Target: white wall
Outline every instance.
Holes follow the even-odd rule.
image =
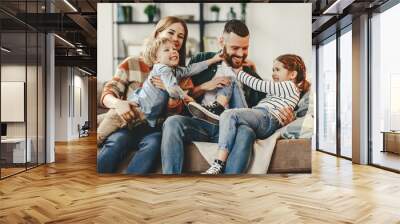
[[[69,67],[56,67],[55,96],[55,122],[56,126],[55,141],[67,141],[78,138],[78,124],[83,125],[88,119],[88,78],[85,76],[77,69]],[[79,105],[81,105],[82,115],[79,111]],[[79,97],[79,89],[80,91],[80,99]]]
[[[56,67],[55,70],[56,75],[55,78],[55,122],[56,126],[55,131],[55,141],[66,141],[68,134],[67,126],[68,110],[69,105],[68,102],[69,98],[68,93],[69,80],[68,74],[68,67]]]
[[[307,67],[311,72],[311,45],[312,41],[311,30],[311,4],[280,4],[252,3],[247,5],[247,16],[246,22],[250,31],[250,47],[249,58],[256,62],[258,73],[264,78],[270,78],[271,74],[273,59],[281,54],[288,53],[294,53],[302,56],[305,61]],[[117,64],[117,60],[110,59],[110,54],[113,57],[123,56],[122,40],[126,41],[130,44],[141,44],[146,37],[151,34],[154,27],[153,25],[112,25],[111,19],[117,20],[117,8],[115,3],[113,10],[110,3],[98,3],[98,81],[105,81],[111,79],[114,72],[111,68]],[[171,15],[194,14],[195,20],[199,19],[199,3],[163,3],[159,4],[161,11],[161,17]],[[215,4],[221,7],[220,16],[220,20],[226,20],[228,11],[233,6],[239,20],[240,16],[240,3],[206,3],[204,6],[204,19],[209,20],[213,19],[209,8]],[[143,13],[144,7],[149,3],[125,3],[133,6],[133,21],[147,21],[147,16]],[[224,24],[207,24],[205,28],[205,36],[209,36],[218,37],[222,32]],[[189,34],[189,38],[193,38],[199,41],[199,28],[197,24],[188,24]],[[118,45],[114,45],[114,50],[110,49],[112,38]]]
[[[10,64],[8,65],[2,65],[1,68],[1,80],[4,81],[13,81],[24,82],[26,83],[25,77],[26,73],[26,68],[28,72],[31,72],[33,68],[32,66],[18,65],[19,64],[14,65]],[[7,122],[7,136],[10,137],[25,137],[25,133],[26,123],[24,122]],[[8,110],[8,108],[1,108],[1,110]]]
[[[20,113],[26,112],[26,120],[21,122],[7,122],[7,137],[11,138],[15,137],[19,138],[27,136],[31,143],[31,151],[32,161],[36,161],[37,155],[38,154],[39,163],[44,163],[44,154],[45,147],[44,136],[45,132],[44,128],[45,122],[44,111],[44,97],[45,91],[43,87],[44,86],[42,68],[38,66],[15,64],[3,64],[1,67],[1,81],[24,82],[26,87],[26,99],[23,103]],[[16,108],[5,107],[1,107],[2,112],[12,113]],[[6,94],[1,97],[7,97]],[[26,100],[26,107],[24,105]],[[24,90],[20,93],[23,94]]]
[[[311,71],[312,45],[311,14],[311,4],[265,4],[256,3],[248,5],[247,23],[249,27],[251,35],[250,40],[250,53],[249,58],[256,63],[258,72],[262,78],[270,78],[272,73],[272,64],[274,59],[281,54],[292,53],[296,54],[302,57],[309,72]]]
[[[97,6],[98,15],[97,18],[97,46],[98,44],[97,51],[97,77],[99,81],[104,81],[109,80],[113,73],[113,16],[112,3],[98,3]]]

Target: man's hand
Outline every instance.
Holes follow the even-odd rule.
[[[166,90],[165,86],[163,82],[159,76],[155,76],[151,78],[150,81],[155,87],[160,89],[162,90]]]
[[[282,121],[284,126],[285,126],[295,120],[294,112],[292,108],[287,107],[280,110],[280,111],[283,118]]]
[[[114,107],[117,113],[121,118],[127,122],[129,122],[133,120],[136,116],[131,107],[133,106],[135,107],[139,106],[137,104],[124,100],[116,100],[113,104],[113,109]]]
[[[201,85],[201,89],[204,91],[211,91],[217,88],[221,88],[230,84],[230,79],[226,77],[215,77],[209,81],[202,84]]]

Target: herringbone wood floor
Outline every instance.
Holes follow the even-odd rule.
[[[400,175],[375,168],[366,166],[352,165],[351,162],[318,152],[313,152],[313,174],[224,177],[211,178],[207,177],[166,177],[102,176],[97,175],[95,166],[96,147],[94,138],[85,138],[80,141],[57,145],[56,155],[57,163],[40,167],[7,179],[0,181],[0,223],[173,223],[374,223],[400,223]]]

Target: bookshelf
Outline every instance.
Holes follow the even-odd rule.
[[[144,20],[143,18],[132,21],[118,21],[118,16],[115,15],[113,25],[115,31],[114,40],[114,49],[116,49],[114,52],[114,65],[118,65],[122,60],[126,58],[126,53],[121,54],[121,49],[124,49],[123,43],[127,39],[121,36],[123,31],[133,28],[142,27],[143,31],[144,32],[148,31],[148,35],[152,32],[150,30],[156,25],[158,21],[149,22]],[[205,19],[205,3],[198,3],[197,18],[194,20],[185,20],[186,24],[188,25],[188,29],[195,29],[199,30],[195,32],[194,36],[197,36],[198,50],[201,52],[205,50],[204,40],[206,27],[208,25],[214,24],[222,26],[229,20],[213,20]],[[218,31],[223,28],[218,27]],[[113,11],[117,13],[117,10]]]

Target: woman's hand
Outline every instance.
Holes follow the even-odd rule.
[[[287,107],[280,110],[283,120],[282,118],[282,121],[284,126],[285,126],[295,120],[294,112],[292,108]]]
[[[113,106],[115,109],[117,113],[121,118],[127,122],[128,122],[132,121],[135,117],[135,113],[133,111],[132,106],[137,107],[138,105],[132,102],[130,102],[125,100],[121,100],[117,99],[119,100],[114,101]]]
[[[230,79],[226,77],[215,77],[209,81],[202,84],[201,85],[201,89],[204,91],[211,91],[217,88],[221,88],[230,84]]]
[[[150,82],[157,88],[161,89],[162,90],[166,90],[165,86],[163,82],[159,76],[155,76],[151,78],[150,77]]]

